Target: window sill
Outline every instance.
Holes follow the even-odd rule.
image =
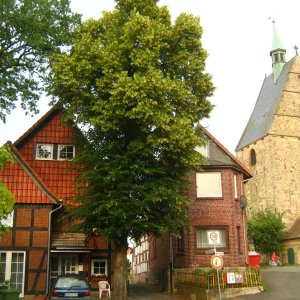
[[[215,254],[214,253],[210,254],[206,254],[206,251],[209,250],[214,249],[212,248],[208,248],[204,249],[196,249],[195,254],[198,255],[207,255],[211,256]],[[216,252],[224,252],[224,254],[229,254],[229,249],[227,248],[216,248]]]
[[[211,200],[209,201],[214,200],[222,200],[225,198],[221,197],[198,197],[195,199],[203,201],[201,200]]]

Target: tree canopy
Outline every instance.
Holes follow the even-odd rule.
[[[22,108],[29,112],[37,112],[36,103],[43,88],[42,84],[47,71],[48,54],[59,51],[59,47],[69,45],[73,34],[73,30],[76,25],[80,23],[79,15],[72,13],[69,6],[69,0],[0,0],[0,6],[1,10],[0,15],[0,119],[5,122],[5,115],[10,113],[15,107],[17,101],[21,101]]]
[[[89,144],[83,145],[82,151],[77,156],[78,161],[87,161],[90,168],[82,169],[84,179],[92,183],[86,191],[91,198],[85,196],[79,200],[83,205],[78,212],[95,203],[97,210],[106,209],[104,214],[83,214],[88,221],[91,217],[93,222],[85,222],[83,226],[95,226],[95,217],[99,222],[99,228],[111,237],[126,236],[138,237],[159,227],[158,213],[165,219],[167,210],[172,211],[172,203],[182,198],[182,184],[188,171],[199,167],[203,161],[202,155],[195,151],[195,146],[205,143],[200,129],[196,130],[193,125],[209,115],[213,105],[206,98],[212,95],[213,87],[210,75],[204,72],[207,54],[201,44],[202,29],[199,24],[199,19],[182,13],[172,25],[167,7],[158,7],[155,1],[120,1],[114,11],[105,13],[99,20],[88,20],[77,30],[78,37],[70,52],[54,55],[52,61],[53,72],[52,85],[48,91],[59,97],[59,101],[65,106],[69,118],[79,124],[88,125],[86,133]],[[157,211],[157,204],[162,201],[164,210]],[[103,226],[106,221],[111,215],[112,219],[108,222],[111,226]],[[114,216],[117,210],[121,215]],[[136,221],[144,227],[137,226]],[[174,205],[175,209],[182,206]],[[145,225],[148,221],[152,226]],[[111,231],[117,229],[117,234]]]
[[[68,0],[0,0],[0,121],[5,121],[5,116],[11,112],[15,107],[17,101],[21,101],[22,108],[28,112],[37,112],[36,103],[43,88],[42,87],[43,80],[46,80],[48,61],[48,56],[54,52],[60,51],[60,47],[69,45],[73,36],[74,27],[80,23],[80,19],[79,15],[72,13],[70,9]],[[2,182],[0,180],[0,235],[6,230],[1,221],[6,218],[13,209],[13,197]],[[7,162],[14,161],[6,146],[0,149],[0,168],[3,168]]]
[[[200,167],[205,159],[194,149],[198,145],[202,145],[206,142],[201,128],[194,125],[202,119],[209,116],[212,106],[208,99],[212,95],[214,88],[209,74],[204,72],[207,55],[201,44],[202,29],[198,18],[191,15],[181,14],[173,24],[167,8],[158,6],[155,0],[146,1],[138,0],[118,0],[114,11],[104,13],[100,19],[86,21],[78,28],[77,37],[70,51],[53,55],[51,60],[52,72],[52,82],[48,92],[57,97],[64,107],[68,118],[83,126],[85,135],[75,159],[79,166],[86,165],[79,168],[82,189],[76,199],[81,205],[71,210],[68,216],[85,220],[75,228],[90,234],[95,231],[113,241],[117,251],[123,251],[126,259],[127,237],[138,239],[145,234],[159,235],[163,231],[178,233],[181,227],[187,224],[187,207],[189,202],[183,191],[187,188],[187,175],[190,170]]]
[[[256,251],[269,255],[274,252],[279,253],[283,250],[283,241],[286,235],[286,230],[285,225],[282,218],[283,214],[274,210],[269,208],[265,210],[260,210],[252,214],[248,221],[248,237],[251,242],[252,240]]]

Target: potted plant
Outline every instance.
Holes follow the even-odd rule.
[[[0,289],[8,289],[9,287],[9,280],[4,280],[6,281],[0,281]]]
[[[92,275],[92,280],[99,281],[106,281],[107,279],[107,275],[104,273],[100,273],[102,274],[96,274]]]

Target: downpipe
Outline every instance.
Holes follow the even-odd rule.
[[[247,233],[246,227],[246,223],[245,216],[246,212],[245,209],[242,209],[242,217],[243,223],[244,239],[244,244],[245,258],[246,262],[245,260],[247,266],[249,265],[248,256],[247,246],[246,239],[246,231]],[[247,182],[253,178],[250,178],[242,181],[241,182],[241,196],[243,192],[243,196],[244,194],[244,183]]]
[[[51,231],[51,226],[52,214],[62,208],[63,203],[63,200],[59,200],[59,204],[60,203],[58,207],[54,209],[49,212],[48,225],[48,239],[47,256],[47,263],[46,280],[46,290],[45,294],[48,295],[49,289],[50,268],[50,257]]]

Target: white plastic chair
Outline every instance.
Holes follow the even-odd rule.
[[[99,298],[103,297],[102,296],[102,292],[107,292],[108,294],[109,299],[110,297],[110,283],[109,285],[108,281],[100,281],[98,282],[99,290]]]

